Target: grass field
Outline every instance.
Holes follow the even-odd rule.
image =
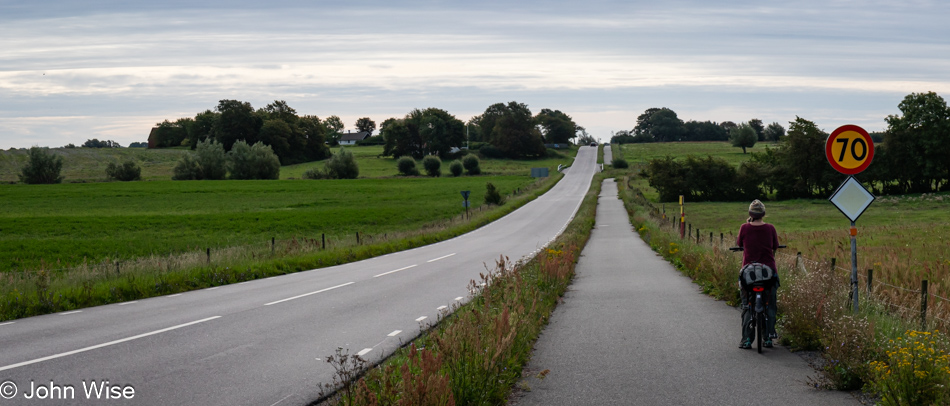
[[[124,148],[113,149],[103,148],[55,148],[50,150],[62,157],[64,162],[63,169],[64,183],[106,181],[105,170],[108,164],[113,162],[117,163],[130,159],[137,162],[141,168],[143,180],[170,180],[175,166],[183,154],[189,153],[188,148],[162,149]],[[481,168],[484,175],[528,175],[531,167],[546,167],[553,171],[559,164],[570,165],[577,150],[575,149],[559,150],[546,159],[532,160],[481,159]],[[383,146],[347,146],[346,149],[356,157],[360,171],[360,178],[382,178],[399,176],[394,158],[382,156]],[[18,183],[18,175],[28,159],[26,150],[0,150],[0,183]],[[280,179],[301,179],[306,171],[311,168],[324,168],[324,160],[300,164],[283,166],[280,175]],[[445,161],[442,167],[443,176],[449,175],[448,165],[452,161]],[[422,171],[421,160],[416,165]],[[332,148],[333,153],[337,152],[340,148]]]
[[[297,237],[318,238],[323,232],[335,239],[355,237],[356,231],[371,235],[416,229],[427,223],[450,218],[463,212],[460,190],[470,190],[473,206],[482,205],[486,182],[493,182],[504,195],[533,184],[534,180],[527,176],[480,176],[453,178],[407,178],[322,181],[303,180],[287,181],[178,181],[44,185],[0,185],[0,230],[0,270],[38,268],[43,261],[47,268],[61,268],[87,261],[130,258],[155,254],[163,255],[193,250],[259,243],[274,237],[279,240]]]
[[[105,171],[108,164],[114,162],[118,163],[130,159],[135,160],[142,169],[142,180],[170,180],[172,176],[174,167],[183,154],[187,153],[188,149],[162,149],[124,148],[113,149],[105,148],[55,148],[51,151],[63,158],[64,163],[62,173],[65,182],[93,182],[106,180]],[[0,182],[17,182],[19,173],[28,160],[27,150],[0,150]]]

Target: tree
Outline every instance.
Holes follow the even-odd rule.
[[[304,159],[291,159],[292,156],[301,155],[303,151],[303,145],[305,142],[302,138],[298,140],[295,133],[296,127],[292,127],[285,121],[281,119],[267,119],[263,124],[259,133],[259,142],[269,145],[273,152],[283,165],[304,161]]]
[[[328,178],[335,179],[356,179],[359,174],[359,170],[358,165],[352,153],[343,148],[339,148],[341,149],[329,159],[325,164],[325,168]]]
[[[155,143],[157,148],[163,148],[180,146],[184,140],[188,138],[188,133],[187,128],[177,121],[176,122],[164,121],[156,124],[155,133]],[[86,146],[93,140],[89,140],[84,146]]]
[[[408,155],[421,160],[424,156],[433,154],[443,157],[447,156],[452,148],[460,148],[465,141],[464,130],[464,123],[445,111],[437,108],[428,108],[424,110],[415,109],[407,114],[403,119],[389,119],[384,122],[381,132],[385,140],[384,154],[396,157]]]
[[[898,106],[902,113],[902,116],[890,115],[886,118],[888,127],[884,140],[886,154],[889,158],[889,167],[895,170],[895,180],[905,192],[925,192],[950,189],[950,123],[950,109],[944,99],[932,91],[927,93],[912,93],[904,98]]]
[[[323,123],[327,130],[326,134],[326,138],[330,146],[334,146],[338,145],[342,132],[345,127],[341,119],[337,115],[332,115],[324,120]]]
[[[206,111],[196,114],[196,115],[191,126],[186,128],[188,131],[188,139],[190,143],[189,147],[193,150],[196,148],[198,143],[214,136],[214,125],[218,120],[220,114],[207,109]]]
[[[438,157],[430,155],[425,157],[422,162],[424,168],[427,174],[431,177],[437,177],[441,176],[441,161]]]
[[[306,115],[299,118],[297,124],[298,131],[306,141],[304,148],[304,156],[309,160],[318,160],[326,158],[330,155],[329,147],[326,144],[326,135],[327,129],[318,117],[313,115]]]
[[[110,140],[105,140],[99,141],[101,140],[95,139],[90,139],[85,142],[82,146],[88,148],[121,148],[120,144],[114,141]]]
[[[500,103],[490,106],[482,115],[481,125],[484,135],[487,125],[494,124],[488,133],[488,141],[503,153],[510,158],[521,158],[544,155],[546,152],[540,131],[534,125],[533,115],[527,105],[513,101],[505,105]]]
[[[414,135],[411,133],[405,119],[400,119],[389,122],[381,131],[386,142],[384,149],[383,155],[392,156],[396,158],[404,156],[414,156],[414,154],[421,158],[421,141],[418,137],[418,132]]]
[[[264,120],[280,120],[292,126],[297,122],[298,118],[296,110],[292,108],[283,100],[276,100],[269,104],[262,109],[258,113]]]
[[[376,123],[368,117],[364,117],[358,119],[355,124],[355,126],[359,131],[363,131],[367,132],[371,135],[376,129]]]
[[[500,205],[504,204],[504,200],[497,188],[491,183],[486,183],[486,192],[484,198],[485,203],[491,205]]]
[[[731,132],[738,127],[737,124],[731,121],[725,121],[719,124],[731,137]]]
[[[130,181],[141,180],[141,169],[132,159],[124,161],[122,164],[117,164],[113,162],[108,164],[106,170],[106,175],[108,178],[120,181]]]
[[[558,110],[552,110],[544,108],[535,116],[535,120],[539,126],[545,141],[549,143],[566,144],[570,143],[571,139],[576,138],[577,126],[570,116]]]
[[[186,154],[179,162],[174,169],[174,173],[173,180],[223,180],[226,176],[228,163],[227,156],[222,144],[214,140],[208,139],[198,143],[195,154]]]
[[[28,162],[21,170],[19,177],[20,181],[27,184],[54,184],[61,183],[63,179],[61,172],[63,164],[63,157],[55,155],[46,148],[42,148],[35,146],[29,149],[28,154]]]
[[[657,142],[663,142],[680,141],[685,132],[685,127],[683,121],[679,119],[673,109],[665,108],[652,108],[648,109],[642,114],[638,116],[637,123],[633,131],[636,136],[648,137]]]
[[[280,164],[278,157],[274,152],[271,147],[259,141],[252,146],[243,141],[237,141],[232,147],[232,149],[227,153],[231,179],[248,180],[263,180],[268,179],[275,180],[279,178]]]
[[[732,131],[731,142],[732,146],[742,148],[744,154],[746,153],[746,149],[754,146],[758,139],[754,129],[748,124],[743,123],[739,125],[736,129]]]
[[[716,123],[709,121],[704,121],[702,122],[690,120],[684,124],[684,131],[683,140],[694,141],[725,141],[729,139],[729,132]]]
[[[469,175],[477,175],[481,173],[480,167],[480,163],[477,157],[472,154],[468,154],[462,158],[462,163],[465,169]]]
[[[464,168],[463,169],[463,165],[459,160],[455,160],[451,162],[449,166],[450,172],[454,177],[458,177],[462,175]]]
[[[776,122],[773,122],[766,127],[764,131],[764,136],[765,140],[770,141],[779,141],[785,134],[785,128],[780,124]]]
[[[403,156],[397,160],[397,168],[399,172],[406,176],[415,176],[419,175],[415,160],[409,156]]]
[[[776,189],[776,195],[779,199],[800,198],[808,198],[816,196],[829,196],[836,185],[843,178],[827,162],[825,155],[825,144],[828,134],[820,130],[815,123],[796,116],[796,120],[789,123],[788,133],[782,140],[781,147],[774,152],[769,183]]]
[[[577,140],[577,145],[588,145],[593,142],[596,142],[596,139],[591,135],[587,133],[586,129],[581,131],[581,135],[577,137],[576,142]]]
[[[225,151],[230,150],[234,143],[239,140],[243,140],[247,143],[256,143],[258,140],[258,135],[263,123],[262,118],[257,114],[249,103],[226,99],[220,100],[216,110],[219,113],[213,127],[214,138],[222,145]]]
[[[756,118],[749,120],[748,124],[755,132],[758,141],[765,141],[764,132],[765,128],[762,121],[759,119]]]

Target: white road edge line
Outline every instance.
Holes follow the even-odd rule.
[[[83,312],[80,310],[76,310],[78,311],[73,311],[69,312],[59,313],[59,315],[69,315]]]
[[[418,318],[414,321],[420,322],[428,318],[426,317],[428,316],[423,316]]]
[[[457,301],[460,301],[464,298],[462,297],[458,297],[453,300]]]
[[[219,288],[219,286],[215,286],[217,287],[213,287],[205,289],[206,290],[214,290]],[[290,396],[289,394],[288,396]]]
[[[174,326],[142,334],[84,348],[32,360],[10,365],[0,367],[0,371],[8,370],[45,361],[63,357],[97,349],[158,334],[185,327],[219,318],[222,316],[211,317]]]
[[[397,272],[415,267],[418,266],[414,264],[414,265],[407,266],[402,268],[387,272],[376,275],[373,277],[376,278],[382,276],[383,276]]]
[[[396,330],[388,334],[388,337],[393,337],[401,333],[403,331],[399,330]],[[0,325],[4,325],[2,324],[0,324]]]
[[[447,308],[446,304],[441,306],[440,306],[436,309],[440,311]]]
[[[181,293],[177,294],[175,294],[167,296],[169,298],[174,297],[181,296]]]
[[[137,301],[131,301],[129,302],[125,302],[117,304],[120,306],[124,306],[125,305],[137,303]]]
[[[437,261],[443,259],[456,255],[456,253],[452,253],[441,257],[426,261],[429,263]]]
[[[0,326],[11,325],[9,324],[13,324],[16,322],[7,322],[5,323],[0,323]]]
[[[365,348],[357,353],[357,356],[362,356],[372,351],[372,348]]]
[[[316,291],[300,295],[289,298],[276,301],[265,304],[264,306],[267,306],[284,302],[315,294],[324,292],[342,287],[356,283],[354,282],[349,282],[347,283],[331,287]]]

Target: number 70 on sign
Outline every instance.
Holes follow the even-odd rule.
[[[873,142],[867,131],[857,125],[844,125],[833,131],[826,141],[826,157],[833,168],[844,174],[853,175],[861,172],[869,166],[873,158],[874,152]]]

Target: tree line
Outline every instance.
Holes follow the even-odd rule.
[[[673,110],[664,107],[647,109],[644,113],[638,116],[636,126],[631,130],[623,130],[612,133],[611,142],[620,144],[627,143],[662,142],[693,141],[731,141],[741,133],[741,142],[733,142],[736,146],[745,148],[754,145],[756,141],[778,141],[785,133],[785,129],[781,124],[774,122],[766,126],[760,119],[754,118],[744,123],[737,123],[730,121],[718,123],[710,121],[682,121]],[[747,137],[750,133],[754,138]]]
[[[830,166],[825,156],[825,144],[829,134],[821,129],[813,122],[797,116],[789,125],[787,135],[781,136],[774,148],[767,147],[736,168],[719,158],[699,158],[691,156],[680,162],[670,157],[650,161],[643,173],[649,180],[650,185],[659,191],[661,201],[674,201],[682,194],[694,201],[750,199],[774,194],[776,199],[811,198],[828,198],[845,177]],[[950,190],[950,109],[944,99],[933,92],[908,94],[899,105],[901,115],[889,115],[885,120],[888,126],[882,134],[872,134],[875,144],[875,155],[869,168],[856,176],[876,194],[927,193]]]
[[[529,158],[546,154],[544,143],[569,143],[581,128],[566,114],[558,110],[544,109],[534,116],[524,103],[493,104],[482,114],[465,123],[446,111],[438,108],[414,109],[402,118],[389,118],[380,125],[380,137],[373,137],[367,143],[385,145],[385,155],[396,157],[409,155],[419,159],[426,155],[437,155],[444,158],[454,148],[462,148],[467,141],[488,143],[502,155],[513,158]],[[329,147],[337,145],[344,129],[343,121],[335,115],[322,119],[313,115],[300,115],[282,99],[255,110],[250,103],[236,100],[221,100],[216,107],[197,114],[192,118],[183,118],[173,121],[166,120],[156,125],[152,135],[156,147],[190,146],[194,150],[201,141],[212,140],[220,143],[229,152],[236,141],[242,140],[250,146],[260,142],[271,147],[282,165],[325,159],[329,156]],[[372,134],[376,129],[376,123],[367,117],[356,120],[355,128]]]

